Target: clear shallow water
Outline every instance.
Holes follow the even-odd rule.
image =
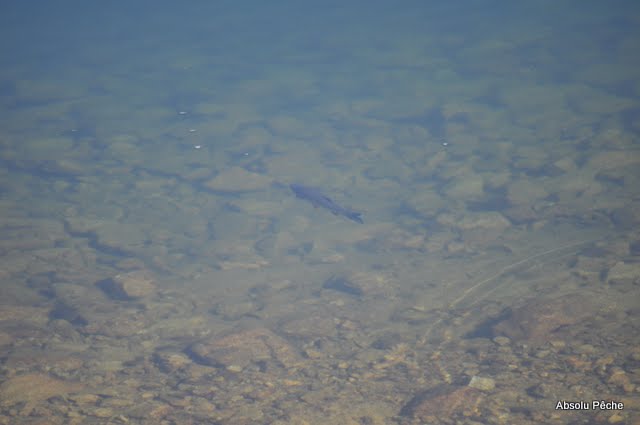
[[[0,346],[2,351],[1,418],[7,423],[45,417],[59,423],[166,421],[170,423],[395,423],[463,421],[531,423],[631,419],[637,416],[633,365],[637,354],[638,161],[637,9],[631,2],[608,8],[598,4],[541,2],[525,7],[473,1],[429,8],[419,4],[375,4],[183,5],[155,3],[96,5],[70,2],[38,9],[5,7],[2,16],[0,179],[2,218]],[[295,198],[286,184],[314,185],[341,205],[364,213],[362,226]],[[624,411],[557,412],[556,401],[604,398],[627,401]]]

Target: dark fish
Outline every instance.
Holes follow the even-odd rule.
[[[360,213],[341,206],[336,203],[331,199],[323,194],[319,189],[297,184],[291,184],[290,188],[298,198],[307,200],[307,201],[311,202],[314,207],[322,207],[327,209],[335,215],[340,215],[359,223],[363,223]]]

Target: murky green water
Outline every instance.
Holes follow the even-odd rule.
[[[33,10],[26,6],[5,6],[2,15],[0,98],[0,423],[322,424],[507,423],[635,423],[638,419],[640,209],[637,204],[640,185],[638,11],[634,4],[543,3],[511,6],[465,2],[449,6],[358,4],[209,5],[205,4],[90,5],[70,2]],[[363,225],[294,197],[288,184],[315,186],[339,206],[363,213]],[[609,399],[625,406],[602,410],[590,402]],[[558,401],[585,402],[580,410],[557,409]]]

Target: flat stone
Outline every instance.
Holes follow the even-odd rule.
[[[520,179],[522,180],[517,180],[510,184],[507,190],[507,198],[512,205],[530,205],[538,200],[547,198],[549,194],[542,186],[542,185],[534,181],[527,179]]]
[[[111,337],[129,337],[147,332],[150,327],[156,324],[156,320],[152,317],[139,312],[123,309],[118,311],[100,313],[92,316],[86,315],[89,319],[89,323],[82,329],[88,334],[96,334]]]
[[[112,278],[113,286],[127,298],[141,298],[150,296],[156,293],[156,285],[151,273],[145,270],[136,270],[130,272],[119,274]]]
[[[115,221],[75,218],[69,218],[66,222],[69,232],[73,235],[90,235],[96,238],[96,243],[100,249],[105,249],[128,253],[144,251],[146,243],[149,237],[141,228],[140,224],[128,223],[123,223]],[[122,212],[117,209],[113,211],[113,215],[118,215]]]
[[[250,172],[240,167],[232,167],[222,172],[210,180],[204,183],[204,186],[214,191],[233,193],[257,191],[266,189],[272,184],[272,179],[264,175],[256,173]]]
[[[222,316],[226,320],[238,320],[244,316],[255,315],[262,307],[260,303],[252,300],[226,300],[223,302],[218,303],[211,309],[211,313]]]
[[[0,305],[0,326],[6,326],[10,324],[19,324],[39,327],[47,325],[48,320],[49,308],[39,307],[20,306]]]
[[[449,421],[453,416],[458,416],[462,417],[477,414],[479,406],[483,399],[482,393],[477,389],[469,387],[457,387],[450,385],[442,385],[435,388],[424,391],[413,397],[400,411],[400,415],[422,420],[429,423],[435,423],[438,418],[447,418]]]
[[[510,344],[511,342],[511,340],[507,337],[502,336],[498,336],[494,338],[493,339],[493,340],[497,345],[502,346],[506,346]]]
[[[640,281],[640,265],[633,263],[618,262],[607,272],[607,282],[610,284],[629,284],[634,283]]]
[[[605,151],[593,155],[588,162],[586,166],[587,169],[598,171],[599,170],[617,169],[640,163],[640,156],[631,154],[627,151]]]
[[[157,366],[163,371],[168,373],[177,371],[183,369],[191,364],[191,359],[189,359],[187,355],[178,352],[164,351],[161,350],[155,353],[154,357],[154,361]]]
[[[492,391],[495,387],[495,380],[487,377],[473,376],[468,385],[469,387],[484,391]]]
[[[493,327],[494,334],[508,337],[516,341],[524,341],[533,346],[552,340],[555,336],[555,332],[561,328],[565,331],[570,331],[570,327],[581,322],[595,313],[596,305],[593,301],[583,296],[575,295],[567,295],[552,299],[538,299],[532,300],[513,310],[510,316]]]
[[[236,332],[225,336],[211,338],[192,345],[188,350],[189,354],[198,362],[213,366],[221,366],[227,368],[231,366],[239,366],[243,368],[253,363],[265,361],[274,362],[288,368],[298,364],[301,359],[297,350],[281,337],[264,327]]]
[[[8,218],[2,218],[3,237],[0,241],[0,250],[4,253],[15,251],[23,252],[27,250],[32,250],[48,248],[54,248],[58,242],[66,239],[63,223],[55,220],[40,220],[16,218]]]
[[[503,211],[504,215],[515,224],[519,224],[532,222],[541,219],[541,214],[535,211],[531,205],[526,205],[517,205],[508,208]]]
[[[34,373],[30,374],[12,377],[0,385],[0,402],[2,406],[11,406],[18,403],[34,403],[42,401],[55,396],[63,396],[69,393],[80,391],[83,387],[81,383],[69,382],[52,378],[45,374]]]
[[[131,223],[104,222],[101,226],[95,229],[96,242],[99,247],[127,253],[136,252],[142,252],[148,239],[148,235],[142,231],[139,225]]]
[[[481,177],[475,174],[470,173],[462,177],[458,178],[444,188],[447,197],[453,199],[466,201],[470,200],[479,199],[483,197],[485,193],[484,190],[484,183]]]
[[[462,230],[473,230],[477,229],[494,230],[499,232],[511,226],[509,221],[498,212],[483,212],[467,215],[459,222],[458,227]]]
[[[384,295],[389,296],[393,294],[394,286],[391,277],[382,273],[368,272],[354,272],[350,273],[334,275],[324,283],[323,288],[330,289],[357,296],[374,295]]]

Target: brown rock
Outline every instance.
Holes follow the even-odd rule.
[[[300,361],[299,352],[289,344],[284,339],[265,328],[258,328],[236,332],[225,336],[211,338],[192,345],[188,351],[197,361],[208,365],[228,367],[235,366],[246,367],[252,363],[264,361],[280,364],[287,368],[294,366]]]
[[[154,357],[154,361],[162,371],[167,372],[174,372],[183,369],[192,363],[191,361],[185,354],[176,352],[166,351],[161,350],[155,353]]]
[[[4,382],[0,387],[0,402],[2,406],[11,406],[18,403],[34,403],[45,400],[54,396],[62,396],[68,393],[80,391],[83,387],[81,383],[68,382],[61,380],[52,378],[44,374],[29,374],[14,377]]]
[[[467,416],[477,414],[479,406],[483,398],[481,391],[470,387],[458,387],[450,385],[442,385],[418,394],[401,409],[400,415],[422,420],[427,421],[435,420],[437,418],[450,418],[454,416],[462,415]]]
[[[129,298],[140,298],[149,296],[155,293],[156,289],[155,281],[149,272],[144,270],[137,270],[117,275],[114,277],[114,281]]]
[[[83,331],[88,334],[95,334],[104,335],[112,337],[129,337],[147,331],[155,322],[153,317],[138,311],[132,311],[125,309],[121,309],[107,314],[97,314],[96,317],[92,317],[88,325],[83,328]]]
[[[594,303],[581,296],[566,295],[555,299],[535,299],[513,310],[509,317],[494,326],[493,330],[495,335],[503,335],[518,341],[525,341],[532,345],[539,345],[554,338],[554,334],[559,328],[573,325],[594,314]]]
[[[377,295],[389,296],[393,294],[394,287],[393,282],[390,276],[381,273],[365,272],[354,272],[335,275],[330,278],[324,283],[323,288],[335,290],[349,294],[358,296]]]
[[[112,278],[99,283],[99,286],[109,295],[113,298],[120,299],[134,299],[148,297],[156,293],[156,286],[151,273],[145,270],[137,270],[120,274]]]
[[[640,281],[640,265],[633,263],[617,262],[614,266],[610,268],[607,274],[607,283],[612,284],[633,285]]]

